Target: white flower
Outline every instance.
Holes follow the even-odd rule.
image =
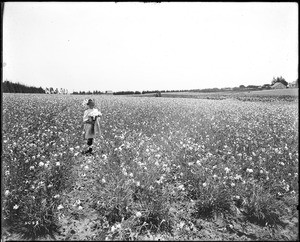
[[[290,186],[288,184],[283,188],[287,191],[289,191]]]
[[[82,106],[86,106],[88,102],[88,99],[84,99],[82,103]]]
[[[260,174],[263,174],[263,170],[260,170]]]
[[[133,177],[133,173],[130,173],[129,176],[132,177]]]
[[[186,189],[183,187],[185,186],[181,184],[181,185],[178,186],[178,189],[182,190]]]
[[[106,182],[105,178],[102,178],[101,182],[102,180],[102,183],[104,183]]]
[[[124,168],[123,167],[122,172],[126,177],[128,173],[127,174],[126,168]]]
[[[111,227],[111,232],[114,232],[116,229],[116,227],[114,226]]]
[[[43,162],[39,162],[39,166],[41,167],[45,165],[44,164]]]
[[[196,161],[197,165],[201,165],[201,161],[199,160]]]
[[[185,223],[186,222],[181,221],[178,225],[179,228],[182,229],[184,227]]]
[[[5,196],[8,196],[10,193],[10,191],[8,190],[5,191]]]
[[[29,170],[30,168],[30,170],[34,170],[34,166],[30,166]]]
[[[82,206],[78,206],[78,210],[82,210],[84,208]]]
[[[228,167],[225,167],[225,171],[227,174],[230,170]]]
[[[235,185],[235,183],[231,183],[231,186],[234,187]]]
[[[6,171],[5,174],[7,176],[11,173],[8,171]]]
[[[56,166],[60,166],[60,162],[56,162]]]
[[[15,210],[19,208],[19,206],[18,205],[14,205],[13,209]]]
[[[60,196],[61,195],[57,194],[53,197],[55,198],[59,198]]]
[[[90,169],[89,168],[87,165],[83,168],[86,170]]]
[[[207,185],[206,181],[205,183],[202,184],[204,188],[205,187],[207,186]]]
[[[141,217],[142,216],[141,212],[136,212],[136,217]]]
[[[236,176],[234,178],[235,180],[242,179],[241,175],[236,174]]]
[[[64,208],[63,205],[60,205],[56,208],[59,210],[63,209]]]
[[[253,173],[253,169],[251,169],[247,168],[246,172],[251,173]]]
[[[283,166],[286,165],[282,162],[278,163]]]
[[[136,181],[136,185],[139,186],[140,186],[140,182],[138,181]]]

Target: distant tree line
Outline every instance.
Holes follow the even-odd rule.
[[[137,91],[120,91],[116,92],[113,92],[113,95],[130,95],[137,94],[141,94],[141,92]]]
[[[90,94],[98,95],[106,93],[104,92],[103,92],[95,90],[96,91],[91,92],[91,91],[84,92],[86,91],[81,91],[77,92],[75,91],[71,94],[78,95],[92,95]]]
[[[108,91],[104,92],[96,90],[92,91],[94,92],[88,91],[84,91],[74,92],[71,94],[78,95],[88,95],[92,94],[97,95],[103,94],[124,95],[133,95],[150,94],[154,94],[159,97],[161,93],[176,92],[213,92],[236,91],[241,91],[271,89],[271,86],[278,82],[283,84],[288,88],[288,83],[282,76],[272,79],[271,84],[265,84],[261,86],[253,85],[244,86],[243,84],[238,87],[229,88],[211,88],[201,89],[179,90],[150,90],[139,92],[141,91],[120,91],[116,92]],[[68,90],[62,88],[58,89],[58,88],[55,89],[51,87],[45,90],[41,87],[37,88],[38,87],[29,86],[19,83],[14,83],[6,80],[2,84],[2,89],[4,93],[38,93],[61,94],[68,94]],[[298,87],[298,78],[293,86]]]
[[[45,91],[42,87],[36,88],[38,87],[29,86],[22,84],[18,83],[14,83],[6,80],[2,84],[2,89],[4,93],[45,93]]]

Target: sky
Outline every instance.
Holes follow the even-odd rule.
[[[103,2],[5,2],[3,25],[3,79],[38,87],[66,88],[70,91],[109,91],[178,90],[231,87],[242,85],[256,85],[271,84],[272,78],[282,76],[287,82],[294,82],[298,77],[298,3],[271,2],[267,3],[255,2],[242,3],[210,2],[173,2],[155,3],[129,2],[123,3]]]

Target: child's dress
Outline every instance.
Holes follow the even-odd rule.
[[[92,123],[84,123],[84,139],[88,139],[98,137],[101,135],[100,124],[100,116],[102,115],[100,111],[98,109],[94,108],[92,109],[88,109],[84,112],[83,121],[84,122],[89,121]]]

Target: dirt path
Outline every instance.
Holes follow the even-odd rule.
[[[59,216],[60,230],[61,234],[55,236],[55,240],[90,240],[95,239],[97,230],[99,227],[97,223],[98,216],[97,212],[93,207],[93,194],[95,194],[95,175],[93,171],[95,166],[98,165],[101,160],[97,159],[93,156],[83,156],[82,158],[78,158],[73,168],[73,185],[69,191],[65,191],[62,195],[63,204],[64,208]]]

